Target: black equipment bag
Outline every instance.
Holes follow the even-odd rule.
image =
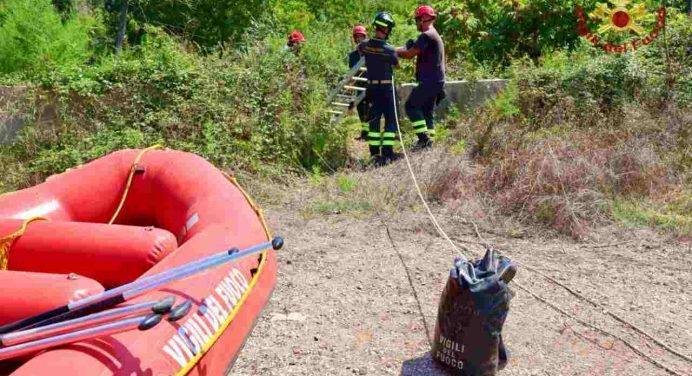
[[[500,255],[489,248],[482,259],[472,262],[460,258],[456,259],[440,301],[432,352],[433,358],[456,375],[473,376],[493,376],[506,365],[508,358],[507,351],[502,340],[502,329],[509,310],[509,303],[513,295],[507,285],[516,273],[516,266],[506,257]]]

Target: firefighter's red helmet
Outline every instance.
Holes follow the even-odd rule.
[[[355,26],[354,26],[352,34],[354,36],[358,35],[367,36],[367,31],[365,27],[361,25],[357,25]]]
[[[295,30],[289,34],[289,43],[294,44],[298,43],[305,42],[306,39],[300,31]]]
[[[436,14],[434,9],[431,6],[427,5],[421,5],[416,9],[415,14],[415,18],[419,18],[425,16],[429,16],[435,18],[436,18]]]

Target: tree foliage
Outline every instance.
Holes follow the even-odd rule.
[[[5,0],[0,2],[0,73],[9,74],[13,73],[28,75],[54,67],[73,67],[85,61],[90,55],[90,41],[89,30],[93,23],[93,19],[85,18],[68,17],[63,21],[60,15],[53,6],[50,0]]]
[[[235,40],[255,21],[261,18],[267,9],[269,4],[268,0],[128,0],[130,22],[128,30],[128,38],[131,44],[140,43],[145,24],[160,27],[198,45],[202,51],[208,51],[233,45]],[[121,8],[121,0],[106,0],[105,7],[110,14],[109,23],[114,34],[117,22],[117,14]]]
[[[437,26],[445,40],[450,57],[455,58],[465,58],[482,62],[494,62],[508,64],[512,58],[527,56],[536,60],[546,52],[556,50],[572,50],[580,44],[580,38],[576,31],[577,19],[575,15],[575,7],[582,7],[587,13],[593,10],[598,3],[608,3],[604,0],[469,0],[462,2],[451,0],[443,0],[432,3],[441,11]],[[649,27],[655,23],[653,11],[663,3],[658,0],[645,0],[644,3],[651,12],[647,15],[646,22]],[[686,8],[685,0],[668,1],[668,9],[681,11]]]

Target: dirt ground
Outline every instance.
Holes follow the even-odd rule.
[[[286,238],[287,248],[279,253],[280,264],[276,289],[231,373],[239,375],[444,375],[429,359],[429,337],[434,330],[438,300],[454,258],[454,252],[433,230],[423,213],[408,212],[386,219],[386,227],[379,217],[356,218],[341,213],[307,219],[288,203],[264,205],[271,227]],[[624,339],[638,350],[633,350],[623,342],[576,321],[514,286],[515,294],[504,330],[504,339],[511,353],[510,363],[500,375],[692,375],[692,363],[670,353],[650,339],[527,268],[531,267],[585,296],[689,357],[692,353],[692,268],[690,244],[671,240],[646,230],[619,231],[596,242],[579,243],[563,237],[532,233],[520,239],[507,237],[487,224],[480,224],[480,234],[521,266],[515,280],[549,302],[575,317]],[[458,241],[475,239],[475,231],[454,218],[441,218],[443,226]],[[466,242],[470,249],[478,255],[483,251],[479,246]],[[388,226],[394,246],[387,235]]]

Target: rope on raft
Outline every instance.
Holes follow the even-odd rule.
[[[146,152],[156,149],[160,149],[164,147],[161,145],[157,144],[140,151],[136,158],[131,166],[125,189],[122,196],[118,206],[116,210],[111,218],[107,224],[113,224],[119,215],[123,208],[131,187],[133,179],[140,161]]]
[[[22,225],[21,228],[14,232],[1,238],[0,239],[0,270],[7,270],[8,265],[9,261],[9,254],[11,247],[15,240],[22,236],[26,231],[27,228],[30,223],[39,220],[47,220],[42,217],[32,217],[25,220]]]

